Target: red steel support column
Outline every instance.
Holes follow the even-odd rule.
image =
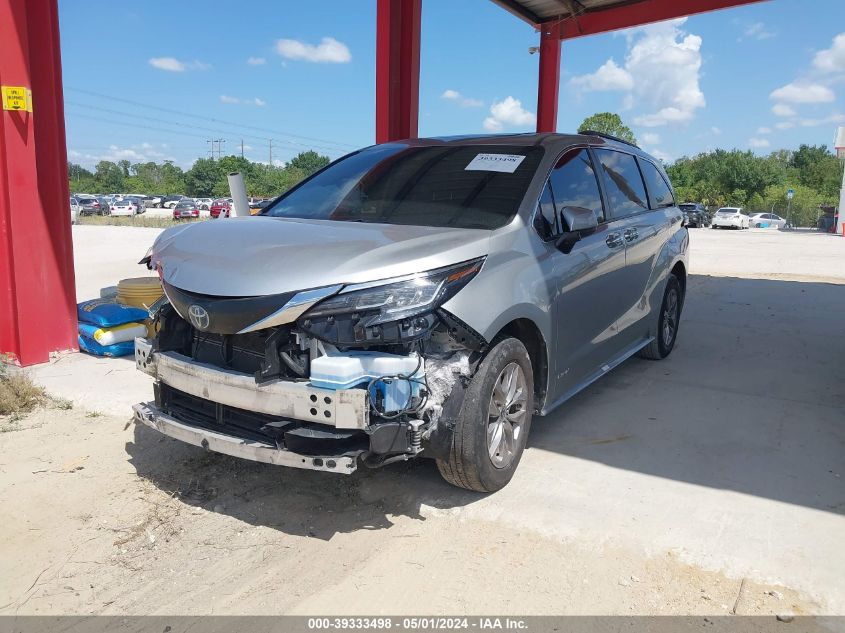
[[[378,0],[377,10],[376,59],[376,142],[381,143],[400,139],[417,137],[418,124],[421,0]]]
[[[48,360],[50,352],[76,348],[76,304],[70,219],[57,4],[57,0],[0,0],[0,83],[4,86],[24,86],[32,90],[32,111],[0,111],[0,353],[10,354],[24,366]]]
[[[537,132],[556,132],[560,72],[560,55],[561,47],[559,22],[551,22],[539,25],[541,35],[538,86],[537,113]]]

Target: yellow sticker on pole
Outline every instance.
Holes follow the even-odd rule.
[[[10,111],[31,111],[31,92],[26,86],[0,86],[0,91],[2,91],[2,100],[3,110]]]

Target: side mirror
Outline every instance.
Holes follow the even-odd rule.
[[[592,210],[581,207],[568,206],[563,208],[560,214],[561,218],[561,225],[569,228],[569,231],[561,234],[556,243],[556,247],[566,254],[570,253],[574,246],[581,238],[583,233],[594,230],[598,227],[598,222],[596,217]]]
[[[562,225],[567,226],[571,232],[579,232],[586,231],[597,228],[598,224],[597,218],[592,210],[581,207],[567,206],[562,209],[561,214]]]

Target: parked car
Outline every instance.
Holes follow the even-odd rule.
[[[710,225],[710,218],[705,206],[700,203],[686,203],[678,205],[684,216],[684,226],[691,227],[702,228]]]
[[[197,206],[192,200],[183,200],[176,204],[173,210],[173,219],[198,218],[200,214],[199,208]]]
[[[143,197],[135,195],[128,195],[124,199],[133,201],[136,205],[136,213],[141,214],[146,212],[146,207],[145,200]]]
[[[197,206],[200,210],[209,210],[211,205],[213,202],[213,198],[195,198],[195,202]]]
[[[69,200],[71,223],[73,225],[77,224],[78,218],[81,213],[81,206],[78,201],[75,197],[71,196]]]
[[[80,206],[80,216],[97,215],[105,215],[107,208],[98,197],[91,196],[75,196]]]
[[[660,360],[673,352],[685,297],[688,235],[661,162],[632,145],[600,135],[522,134],[498,136],[419,139],[376,145],[345,156],[280,196],[257,217],[198,223],[164,231],[141,261],[159,272],[168,301],[157,312],[160,329],[155,340],[136,339],[137,368],[156,378],[155,401],[134,405],[135,419],[163,433],[209,450],[280,465],[342,473],[422,456],[433,458],[446,481],[468,489],[491,493],[507,484],[521,459],[534,415],[546,415],[633,354]]]
[[[782,228],[787,225],[787,221],[779,216],[771,213],[754,213],[749,218],[749,226],[756,228]]]
[[[220,198],[213,201],[209,209],[211,218],[216,219],[220,217],[229,217],[231,208],[233,205],[233,200],[230,198]]]
[[[162,207],[171,209],[175,207],[178,202],[182,200],[186,196],[178,195],[171,195],[165,197],[162,202]]]
[[[264,199],[258,198],[250,199],[249,204],[250,215],[255,215],[261,212],[268,205],[270,201]]]
[[[749,216],[743,213],[743,209],[738,207],[722,207],[714,215],[711,225],[713,229],[722,228],[747,229],[750,225]]]
[[[135,199],[127,198],[113,200],[109,208],[109,215],[114,216],[133,216],[139,213],[139,204]]]

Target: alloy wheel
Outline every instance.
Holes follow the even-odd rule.
[[[509,467],[517,453],[517,448],[526,415],[528,396],[525,375],[519,364],[512,362],[502,369],[494,384],[488,411],[487,431],[488,455],[494,467],[501,469]]]

